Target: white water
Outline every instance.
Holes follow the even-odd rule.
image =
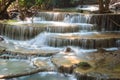
[[[32,47],[30,48],[34,47],[33,48],[37,47],[35,48],[39,47],[44,46],[46,39],[46,37],[50,34],[44,33],[42,33],[38,35],[34,38],[30,40],[22,41],[16,40],[12,40],[7,38],[6,40],[5,38],[6,43],[11,43],[15,45],[19,45],[19,46],[23,47],[27,46],[25,47]]]

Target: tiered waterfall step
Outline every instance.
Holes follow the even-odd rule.
[[[50,36],[47,42],[47,45],[56,47],[71,46],[78,46],[85,49],[89,49],[104,48],[119,47],[120,47],[119,43],[120,37],[120,32],[102,32],[104,33],[100,32],[90,32],[86,33],[72,33],[60,34],[56,34],[52,36]]]
[[[42,17],[42,20],[47,21],[59,21],[71,23],[85,23],[96,24],[98,32],[99,31],[119,31],[120,29],[120,24],[119,26],[120,22],[120,14],[112,14],[114,13],[106,14],[88,14],[78,13],[72,12],[74,13],[62,12],[39,12],[36,17],[39,18],[40,21]]]
[[[91,17],[92,16],[88,14],[76,13],[62,12],[40,12],[35,16],[34,20],[37,20],[42,21],[40,20],[45,21],[60,21],[72,23],[88,23]],[[36,19],[36,17],[37,17],[37,18]],[[39,18],[39,19],[38,20],[38,18]]]
[[[91,24],[87,24],[83,23],[85,24],[75,23],[70,23],[58,22],[46,21],[42,21],[38,23],[37,22],[35,23],[22,22],[20,23],[18,22],[17,24],[17,22],[11,25],[7,24],[0,24],[0,35],[2,35],[13,39],[24,40],[30,39],[34,37],[43,32],[47,32],[58,33],[70,33],[82,31],[91,31],[95,30],[95,26]]]

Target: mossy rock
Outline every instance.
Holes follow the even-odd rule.
[[[84,69],[90,69],[92,67],[89,63],[85,62],[80,62],[79,64],[78,62],[78,67]]]
[[[0,22],[2,23],[9,24],[13,23],[14,25],[14,23],[19,21],[15,20],[4,20]]]

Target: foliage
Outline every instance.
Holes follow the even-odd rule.
[[[110,0],[98,0],[99,4],[99,13],[109,13],[110,12],[109,7]]]
[[[0,18],[2,17],[6,17],[7,19],[8,16],[7,9],[11,4],[12,3],[15,1],[16,1],[18,5],[17,8],[18,6],[18,11],[22,13],[22,15],[26,16],[31,9],[32,12],[33,9],[36,10],[34,9],[39,10],[43,9],[46,10],[52,10],[54,8],[64,8],[73,7],[83,3],[83,1],[85,2],[88,1],[89,3],[90,0],[4,0],[0,0],[0,7],[1,5],[0,10],[0,15],[1,13]],[[104,5],[105,3],[105,7],[103,9],[103,3],[102,5],[103,0],[96,0],[100,3],[98,4],[102,6],[100,6],[100,11],[101,13],[105,11],[107,11],[108,13],[109,9],[109,5],[108,5],[110,1],[111,0],[105,0]],[[92,0],[90,1],[94,1]]]
[[[30,8],[30,7],[34,5],[34,1],[32,0],[19,0],[18,3],[19,6],[24,7]]]
[[[41,5],[42,4],[46,1],[48,0],[35,0],[35,4],[37,5]]]
[[[2,20],[2,23],[7,24],[15,24],[16,21],[17,23],[17,20]]]

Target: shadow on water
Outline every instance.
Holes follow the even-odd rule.
[[[17,78],[9,79],[4,79],[7,80],[76,80],[74,77],[74,76],[69,75],[66,77],[62,74],[55,72],[43,72],[39,73],[27,76]]]

